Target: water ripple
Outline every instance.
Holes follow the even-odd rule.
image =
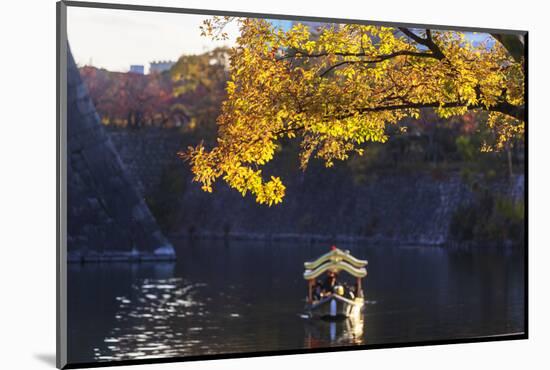
[[[120,296],[115,298],[119,303],[119,308],[115,317],[118,324],[104,340],[102,346],[94,348],[94,358],[99,361],[108,361],[129,359],[170,357],[184,354],[194,347],[201,345],[201,339],[193,337],[195,333],[199,334],[202,328],[189,325],[189,329],[186,333],[186,340],[182,341],[182,318],[190,320],[194,317],[202,316],[206,313],[203,303],[196,298],[197,291],[207,284],[193,283],[180,278],[169,279],[144,279],[141,284],[134,284],[129,296]]]

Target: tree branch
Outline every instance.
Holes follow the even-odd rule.
[[[380,55],[374,58],[375,59],[352,61],[343,61],[335,64],[329,67],[323,72],[319,75],[322,77],[332,70],[342,65],[349,64],[363,63],[368,64],[372,64],[380,62],[399,56],[410,56],[424,58],[438,58],[432,53],[419,52],[404,50],[388,54]],[[357,54],[353,56],[360,55]]]
[[[516,62],[520,63],[522,61],[525,51],[523,37],[519,35],[505,34],[498,34],[492,33],[491,36],[501,43],[504,47],[510,54]]]
[[[407,28],[401,27],[398,29],[407,36],[419,44],[426,46],[430,50],[431,50],[434,55],[437,59],[441,60],[445,58],[445,56],[442,51],[437,44],[433,41],[432,34],[430,29],[426,29],[426,38],[423,38],[413,32]]]
[[[524,106],[516,106],[506,102],[500,102],[493,106],[487,108],[485,105],[479,103],[473,105],[469,105],[462,102],[449,102],[441,104],[440,102],[433,102],[419,103],[405,102],[401,104],[395,104],[383,106],[369,107],[358,109],[359,113],[363,114],[371,112],[389,111],[409,109],[430,108],[448,108],[465,107],[469,110],[479,109],[503,113],[519,120],[524,120],[525,112]],[[345,114],[336,116],[333,118],[342,119],[354,116],[354,113],[347,113]]]
[[[439,59],[435,54],[424,52],[420,52],[409,50],[403,50],[388,54],[374,55],[362,52],[360,53],[336,52],[326,52],[311,54],[303,50],[295,50],[294,54],[287,54],[277,58],[278,61],[286,59],[295,58],[314,58],[332,55],[335,55],[345,57],[368,57],[373,58],[371,62],[377,62],[392,58],[401,55],[407,55],[419,57],[426,57]]]
[[[426,40],[416,34],[407,28],[401,27],[398,29],[407,36],[416,42],[423,45],[425,44]]]

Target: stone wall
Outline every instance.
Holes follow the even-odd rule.
[[[329,169],[317,169],[305,173],[301,181],[286,180],[287,193],[282,204],[272,207],[258,206],[251,197],[243,198],[238,193],[222,185],[217,187],[213,194],[203,193],[196,184],[192,184],[183,196],[182,203],[188,211],[182,214],[181,225],[197,235],[213,233],[219,237],[228,232],[234,236],[247,238],[252,231],[258,238],[331,241],[366,240],[377,242],[395,242],[403,244],[442,244],[448,241],[451,217],[456,207],[472,200],[472,194],[456,174],[448,178],[435,180],[428,174],[409,175],[387,174],[377,176],[362,184],[355,184],[350,176],[340,176]]]
[[[200,237],[214,237],[324,240],[352,240],[387,241],[411,244],[442,244],[449,241],[449,226],[454,213],[458,207],[472,201],[474,196],[457,172],[434,174],[425,171],[420,173],[403,173],[396,171],[375,171],[367,174],[362,181],[356,181],[346,164],[338,163],[333,169],[326,169],[321,163],[314,163],[303,173],[297,169],[297,158],[283,159],[286,163],[273,163],[266,173],[280,175],[287,187],[286,196],[282,204],[270,207],[259,206],[250,195],[244,198],[237,192],[228,188],[222,183],[216,184],[213,194],[203,192],[198,184],[192,182],[188,165],[177,159],[175,153],[187,144],[184,136],[173,130],[164,131],[152,128],[142,128],[138,130],[126,129],[112,129],[108,131],[133,177],[142,182],[145,195],[157,192],[161,174],[169,167],[178,174],[185,184],[174,199],[179,205],[178,214],[174,216],[175,233]],[[511,182],[504,179],[491,183],[491,190],[518,200],[523,198],[524,175],[520,174]]]
[[[162,233],[121,160],[115,147],[101,124],[72,56],[68,52],[67,91],[68,114],[67,119],[67,201],[68,235],[67,242],[69,261],[152,260],[175,258],[174,250]]]
[[[171,129],[150,127],[136,128],[121,128],[105,126],[108,133],[128,171],[129,176],[136,185],[138,190],[143,196],[155,192],[159,184],[164,170],[175,164],[181,164],[181,160],[177,157],[176,153],[186,147],[184,144],[184,136],[180,133],[179,129]]]

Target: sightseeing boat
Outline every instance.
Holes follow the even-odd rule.
[[[308,283],[308,290],[307,301],[305,309],[308,316],[326,319],[334,319],[360,316],[364,304],[364,295],[362,285],[362,279],[368,275],[365,266],[369,263],[365,260],[361,260],[354,257],[348,251],[344,251],[333,246],[329,252],[321,256],[314,261],[304,263],[305,269],[303,276]],[[355,278],[355,282],[354,286],[350,286],[342,281],[338,281],[340,272],[345,272]],[[324,282],[317,279],[324,276]]]

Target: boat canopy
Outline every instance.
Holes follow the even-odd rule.
[[[342,260],[347,262],[353,266],[358,267],[363,267],[367,265],[369,261],[357,259],[348,252],[334,247],[331,251],[321,256],[314,261],[310,262],[305,262],[304,265],[306,269],[311,270],[316,268],[327,261],[334,261],[336,262]]]
[[[304,265],[306,269],[303,275],[306,280],[314,279],[327,271],[337,272],[343,270],[355,277],[361,278],[366,276],[367,272],[364,267],[369,263],[365,260],[361,260],[354,257],[347,251],[343,251],[335,247],[333,247],[331,251],[323,255],[316,260],[311,262],[305,262]]]

